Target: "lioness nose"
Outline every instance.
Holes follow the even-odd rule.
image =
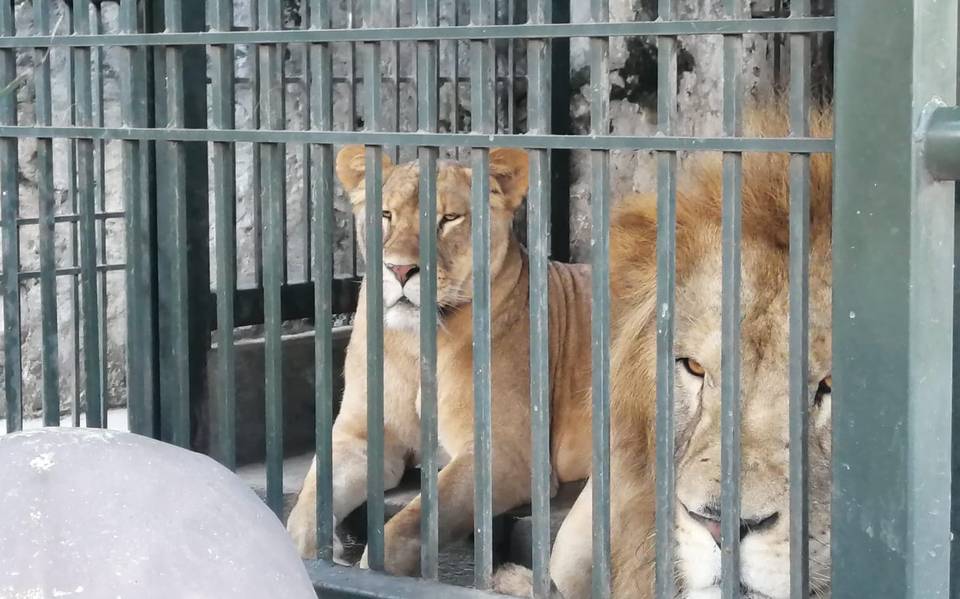
[[[698,511],[687,510],[689,515],[709,532],[717,545],[721,546],[721,533],[720,510],[708,505]],[[768,515],[740,520],[739,529],[739,536],[741,540],[752,532],[760,532],[768,529],[775,525],[779,517],[779,512],[775,512]]]
[[[397,265],[389,263],[385,265],[394,275],[397,280],[403,285],[419,271],[419,267],[413,264]]]

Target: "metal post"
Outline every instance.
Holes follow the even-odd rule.
[[[953,185],[935,182],[924,170],[923,155],[915,137],[934,98],[952,105],[956,95],[957,3],[925,0],[848,0],[838,3],[835,194],[833,233],[833,415],[832,596],[836,599],[871,597],[935,598],[948,596],[949,572],[951,404],[954,220]]]

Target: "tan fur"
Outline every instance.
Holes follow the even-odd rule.
[[[511,222],[527,191],[527,153],[510,149],[490,151],[491,206],[493,505],[495,515],[530,500],[529,314],[528,263],[524,251],[512,234]],[[451,459],[439,474],[440,543],[468,535],[473,525],[473,490],[472,285],[470,229],[470,168],[444,161],[438,167],[438,303],[441,307],[437,373],[440,446]],[[590,413],[587,398],[590,381],[590,272],[584,265],[549,264],[549,329],[551,392],[551,457],[556,481],[580,480],[590,473]],[[399,301],[394,309],[386,305],[387,283],[406,291],[385,270],[384,395],[385,429],[385,487],[395,487],[404,469],[420,459],[418,310]],[[334,515],[337,522],[365,500],[366,458],[366,330],[364,285],[347,354],[343,404],[333,429]],[[394,166],[384,159],[383,209],[390,215],[384,218],[384,264],[413,264],[419,263],[418,162]],[[393,574],[418,574],[420,504],[418,497],[385,525],[386,569]],[[287,525],[304,557],[315,556],[315,471],[312,467]],[[348,146],[338,156],[337,171],[361,224],[364,206],[364,148]]]
[[[781,154],[746,154],[743,159],[741,330],[742,451],[741,519],[758,520],[777,513],[768,526],[744,537],[741,547],[741,580],[748,589],[745,597],[779,599],[789,597],[788,369],[789,365],[789,157]],[[707,372],[703,380],[678,362],[675,375],[677,460],[675,561],[680,598],[719,598],[719,551],[707,527],[689,514],[720,503],[721,227],[722,178],[719,157],[703,160],[681,176],[677,207],[675,357],[695,359]],[[612,453],[611,494],[613,596],[618,599],[653,598],[655,539],[656,256],[656,197],[645,195],[627,199],[614,210],[611,233],[611,269],[614,339],[611,350]],[[811,158],[811,247],[809,289],[809,390],[812,403],[820,381],[831,374],[831,158],[817,154]],[[809,407],[810,570],[813,591],[829,593],[830,397],[827,393]],[[582,536],[591,529],[589,486],[561,527],[550,569],[565,599],[589,598],[590,543]],[[753,113],[747,128],[753,136],[781,136],[787,134],[786,119],[781,109]],[[811,120],[814,136],[829,136],[830,114],[816,113]]]

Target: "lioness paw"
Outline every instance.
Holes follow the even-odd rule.
[[[494,574],[492,583],[493,591],[501,594],[522,597],[533,597],[533,574],[531,570],[516,564],[504,564]],[[552,581],[550,598],[555,599],[563,599],[563,597]]]

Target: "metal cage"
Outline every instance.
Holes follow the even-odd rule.
[[[532,172],[525,216],[531,290],[546,290],[548,257],[568,259],[567,151],[589,151],[592,284],[593,598],[610,597],[610,300],[609,243],[611,150],[645,150],[656,154],[658,354],[657,430],[673,430],[675,205],[678,153],[723,152],[723,396],[722,597],[738,597],[740,374],[740,160],[745,152],[790,153],[791,597],[809,597],[806,451],[809,155],[835,154],[834,196],[832,596],[942,598],[958,593],[950,572],[953,455],[951,449],[954,326],[954,188],[942,181],[958,177],[957,61],[957,0],[842,0],[833,16],[813,16],[810,0],[776,3],[785,12],[754,19],[740,0],[717,0],[718,19],[677,20],[674,0],[658,0],[656,20],[611,22],[609,0],[590,0],[588,22],[570,22],[569,4],[548,0],[507,1],[471,0],[466,23],[457,2],[451,15],[439,0],[416,0],[402,17],[397,0],[362,0],[339,24],[330,0],[301,0],[301,28],[284,28],[282,0],[252,0],[240,27],[233,0],[0,2],[0,233],[2,240],[4,387],[8,433],[22,428],[23,309],[25,285],[39,279],[42,424],[60,424],[64,339],[73,342],[72,425],[106,426],[108,275],[123,276],[125,384],[130,430],[184,446],[196,445],[201,409],[209,409],[209,452],[229,467],[237,467],[235,328],[261,324],[265,341],[266,501],[278,515],[283,511],[284,406],[282,333],[285,320],[311,317],[315,325],[315,395],[321,560],[307,564],[321,597],[488,597],[493,569],[491,446],[489,148],[505,146],[527,149]],[[422,580],[390,580],[383,575],[383,437],[371,434],[368,449],[368,542],[371,573],[332,565],[331,429],[335,411],[332,317],[355,308],[358,264],[334,265],[334,145],[366,144],[366,271],[381,270],[381,153],[406,151],[420,161],[421,270],[436,272],[436,166],[445,148],[460,148],[472,166],[475,443],[475,590],[441,585],[438,573],[436,313],[426,310],[421,319]],[[536,597],[547,597],[550,584],[549,348],[546,293],[530,294],[531,353],[533,569]],[[743,38],[745,34],[778,35],[787,46],[791,135],[779,139],[743,136]],[[675,126],[679,36],[721,36],[723,45],[722,134],[710,138],[679,135]],[[655,37],[657,56],[656,135],[610,135],[610,37]],[[672,434],[657,434],[657,597],[674,597],[673,551],[674,441]],[[835,34],[835,139],[812,138],[806,118],[811,104],[811,42],[821,34]],[[368,279],[368,427],[383,430],[382,281]],[[569,40],[589,39],[589,134],[572,134],[568,127]],[[238,286],[237,186],[248,175],[255,203],[253,286]],[[36,146],[37,214],[21,213],[23,144]],[[296,205],[310,216],[299,244],[302,280],[290,275],[287,211]],[[67,123],[53,109],[51,63],[56,52],[69,64]],[[118,53],[119,117],[110,124],[103,76],[106,52]],[[454,96],[469,90],[469,132],[457,98],[443,127],[440,90],[445,81]],[[105,163],[120,164],[123,206],[107,206]],[[303,168],[298,196],[287,192],[288,148],[296,148]],[[300,86],[302,126],[293,128],[286,116],[287,85]],[[415,129],[398,127],[404,86],[415,107]],[[73,298],[69,335],[58,321],[58,292]],[[237,126],[238,85],[250,96],[249,127]],[[339,47],[350,54],[349,76],[337,75],[333,56]],[[38,248],[24,251],[19,236],[25,227],[37,227]],[[350,106],[335,110],[336,85],[350,85]],[[108,257],[109,236],[123,236],[123,260]],[[427,275],[422,292],[424,306],[436,303],[436,283]],[[14,16],[28,4],[34,29],[19,29]],[[250,174],[236,171],[238,147],[252,156]],[[285,52],[301,53],[301,72],[287,73]],[[202,407],[208,366],[220,384]],[[517,89],[525,82],[526,123],[519,123]],[[64,202],[52,185],[62,168],[68,187]],[[205,364],[212,333],[220,351],[214,364]],[[57,263],[56,244],[69,244],[69,264]],[[117,30],[104,30],[103,14],[116,10]],[[18,122],[19,105],[30,104],[34,121]],[[17,101],[27,78],[35,87],[35,97]],[[392,54],[395,68],[383,76],[383,53]],[[397,115],[383,109],[386,83]],[[207,247],[211,220],[217,223],[212,255]],[[401,73],[401,42],[413,67]],[[452,69],[443,75],[442,62],[452,52]],[[33,56],[29,72],[18,60]]]

